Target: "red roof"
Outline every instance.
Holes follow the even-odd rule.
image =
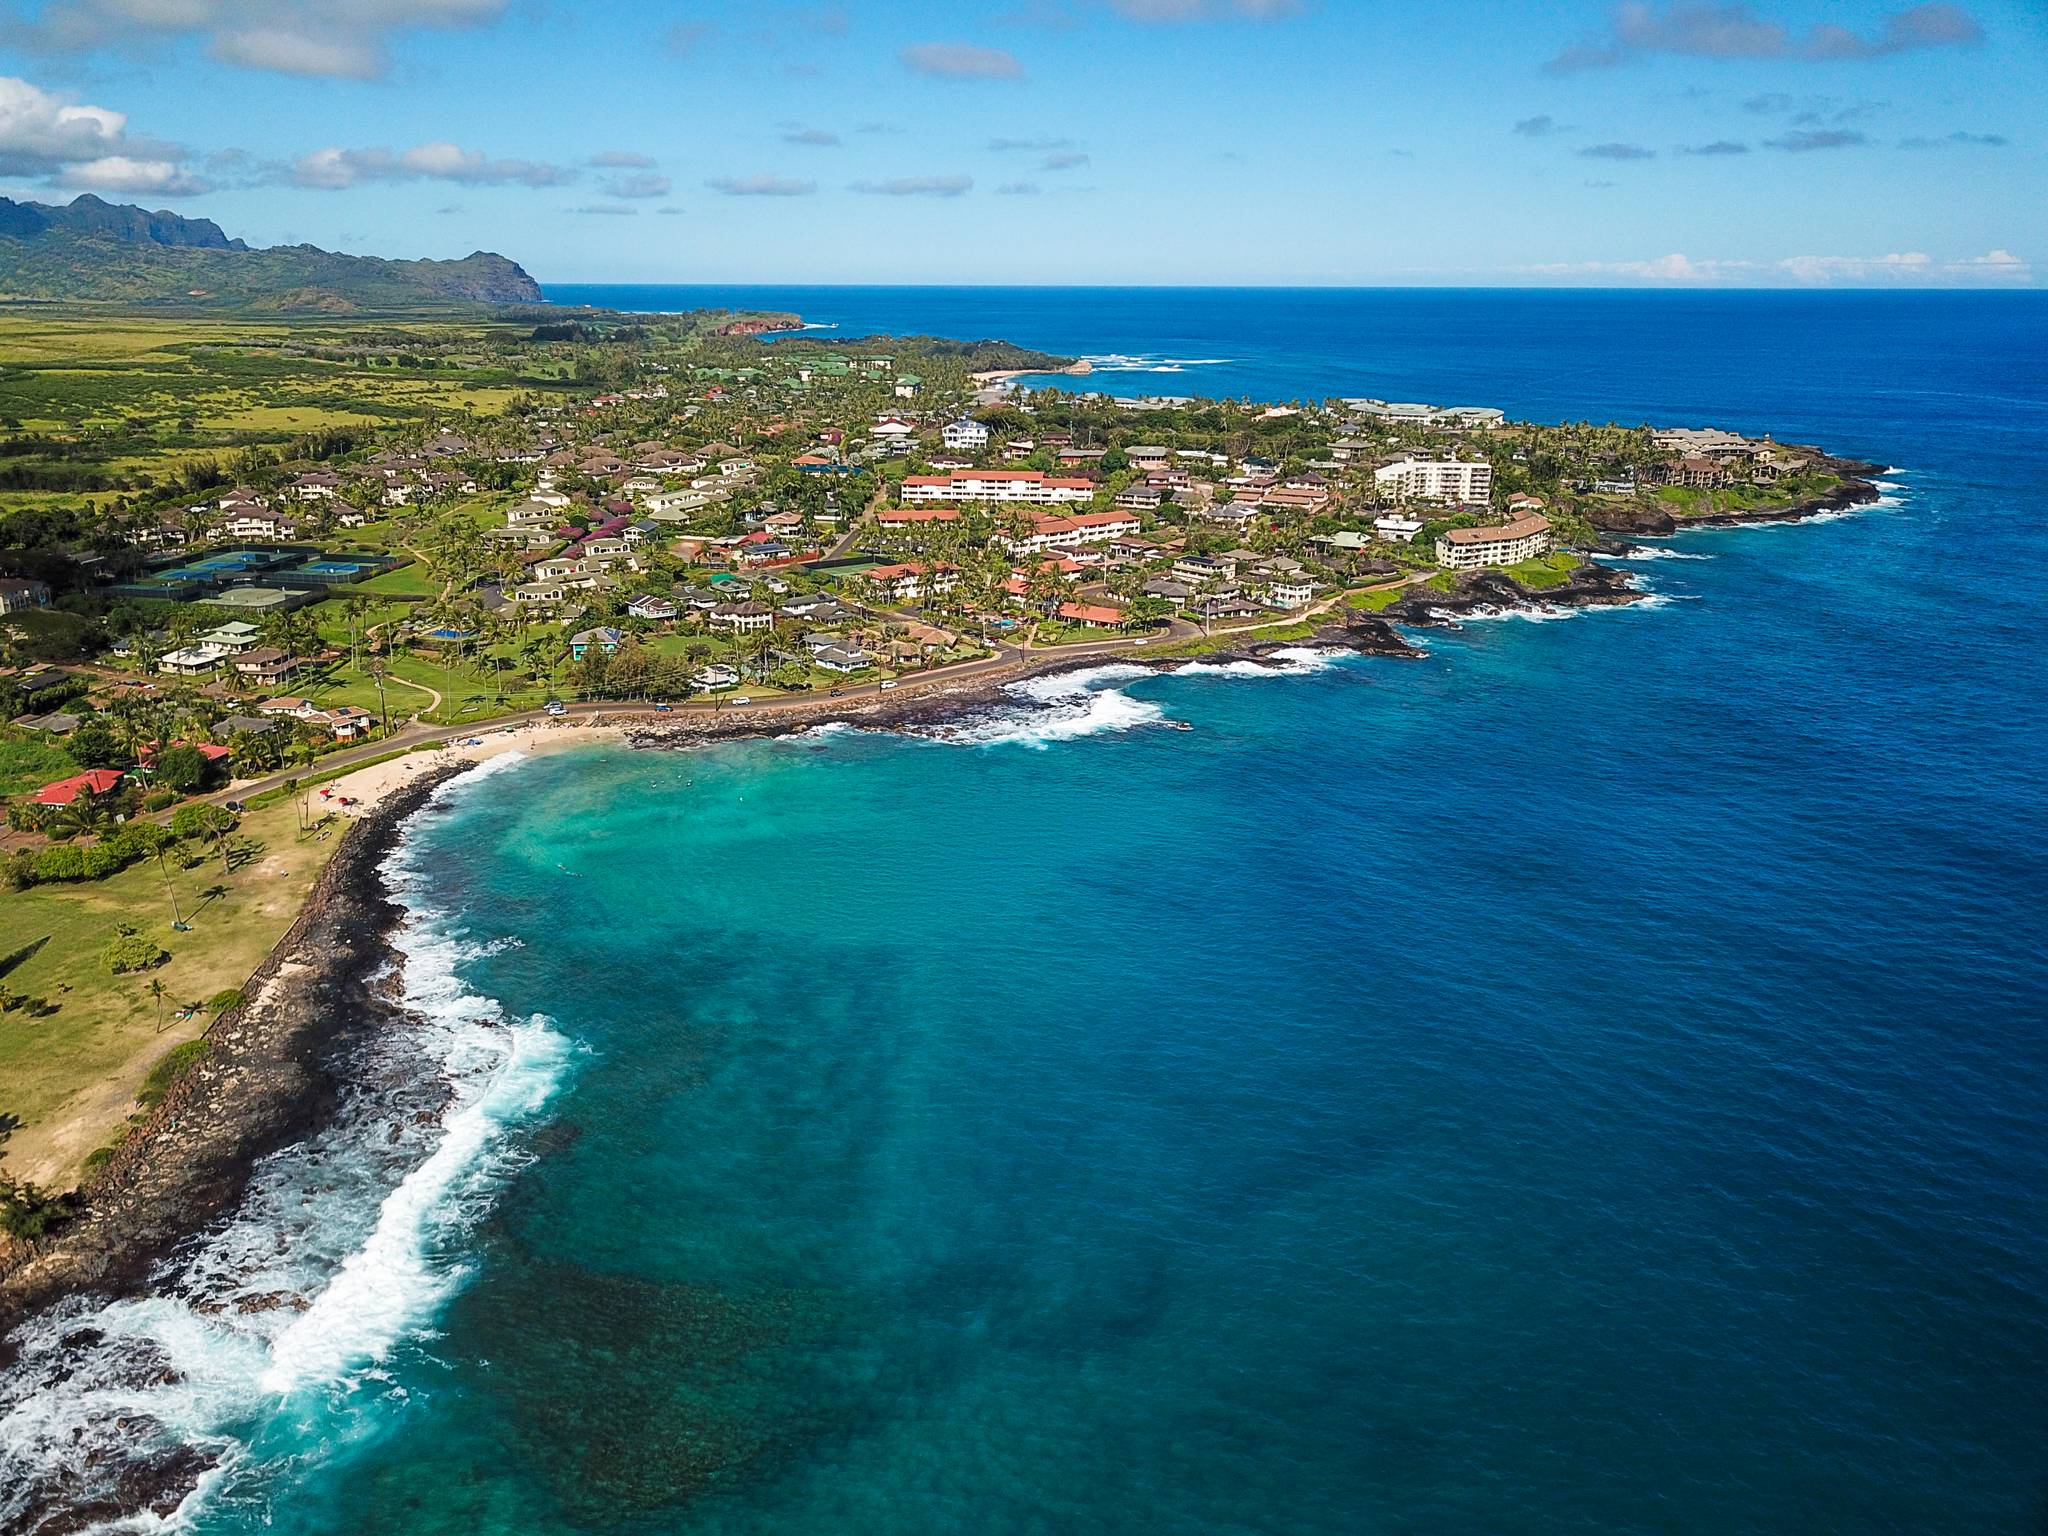
[[[1119,624],[1125,621],[1125,615],[1120,609],[1090,604],[1067,603],[1061,605],[1058,611],[1061,618],[1083,623],[1100,624]]]
[[[94,769],[42,787],[34,796],[34,803],[41,805],[60,806],[71,804],[82,794],[95,796],[109,793],[120,785],[127,775],[116,769]]]

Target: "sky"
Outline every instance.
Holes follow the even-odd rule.
[[[85,192],[211,218],[257,245],[300,242],[384,256],[511,255],[543,282],[623,282],[2025,287],[2048,280],[2048,0],[1910,4],[1525,0],[869,0],[696,0],[0,0],[0,194],[56,203]]]

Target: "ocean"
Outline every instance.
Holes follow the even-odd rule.
[[[2048,1512],[2048,669],[2039,660],[2048,551],[2048,300],[2030,295],[783,290],[554,290],[577,302],[789,307],[840,329],[987,336],[1180,372],[1103,371],[1086,388],[1496,404],[1516,416],[1728,425],[1892,464],[1879,504],[1844,515],[1646,542],[1624,562],[1656,596],[1634,607],[1427,632],[1421,661],[1291,652],[1270,666],[1109,667],[1029,684],[954,724],[905,735],[845,729],[674,753],[595,748],[494,764],[442,791],[397,858],[415,1034],[384,1046],[334,1128],[266,1165],[249,1200],[142,1299],[32,1324],[13,1387],[0,1377],[0,1471],[119,1443],[123,1416],[220,1464],[172,1523],[203,1534],[942,1533],[2039,1533]],[[406,1081],[452,1085],[441,1127],[403,1132]],[[21,1387],[88,1325],[108,1341],[35,1392]],[[239,1309],[285,1290],[310,1306]]]

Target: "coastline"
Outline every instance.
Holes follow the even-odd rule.
[[[0,1367],[8,1361],[7,1335],[25,1318],[72,1294],[133,1292],[167,1254],[235,1203],[260,1158],[317,1130],[338,1086],[324,1061],[345,1034],[376,1027],[396,1014],[392,934],[402,915],[381,873],[406,820],[448,781],[506,753],[544,754],[611,740],[642,749],[781,737],[837,723],[878,731],[929,728],[1000,702],[1017,682],[1110,664],[1169,672],[1191,661],[1268,663],[1276,652],[1307,646],[1410,659],[1426,655],[1393,627],[1439,628],[1476,614],[1629,605],[1651,597],[1626,571],[1589,563],[1555,587],[1535,590],[1492,568],[1469,573],[1453,593],[1417,588],[1378,614],[1337,610],[1308,636],[1260,639],[1258,631],[1192,657],[1170,643],[1157,656],[1130,642],[1072,653],[1020,651],[969,676],[903,681],[900,693],[844,698],[796,696],[743,710],[662,712],[628,703],[568,718],[499,729],[363,767],[324,786],[316,804],[352,822],[297,920],[245,988],[251,1000],[214,1023],[208,1055],[182,1077],[82,1195],[82,1213],[46,1238],[0,1253]],[[1882,491],[1860,476],[1828,495],[1790,508],[1669,520],[1673,528],[1601,528],[1650,536],[1686,528],[1797,521],[1876,502]],[[1843,465],[1872,476],[1881,465]]]
[[[316,1130],[334,1105],[339,1085],[331,1064],[334,1046],[348,1036],[377,1029],[398,1015],[393,991],[381,982],[396,961],[390,938],[402,915],[380,873],[406,819],[467,765],[448,764],[395,787],[348,828],[298,918],[245,988],[249,1001],[223,1014],[206,1034],[209,1051],[179,1078],[83,1193],[79,1216],[38,1242],[18,1245],[0,1264],[0,1367],[12,1357],[7,1337],[24,1319],[71,1295],[133,1295],[165,1257],[235,1203],[259,1160]]]

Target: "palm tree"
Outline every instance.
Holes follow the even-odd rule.
[[[165,1026],[164,1015],[164,1000],[167,994],[167,989],[160,977],[152,977],[148,983],[147,990],[155,1005],[157,1020],[156,1032],[160,1034]]]

